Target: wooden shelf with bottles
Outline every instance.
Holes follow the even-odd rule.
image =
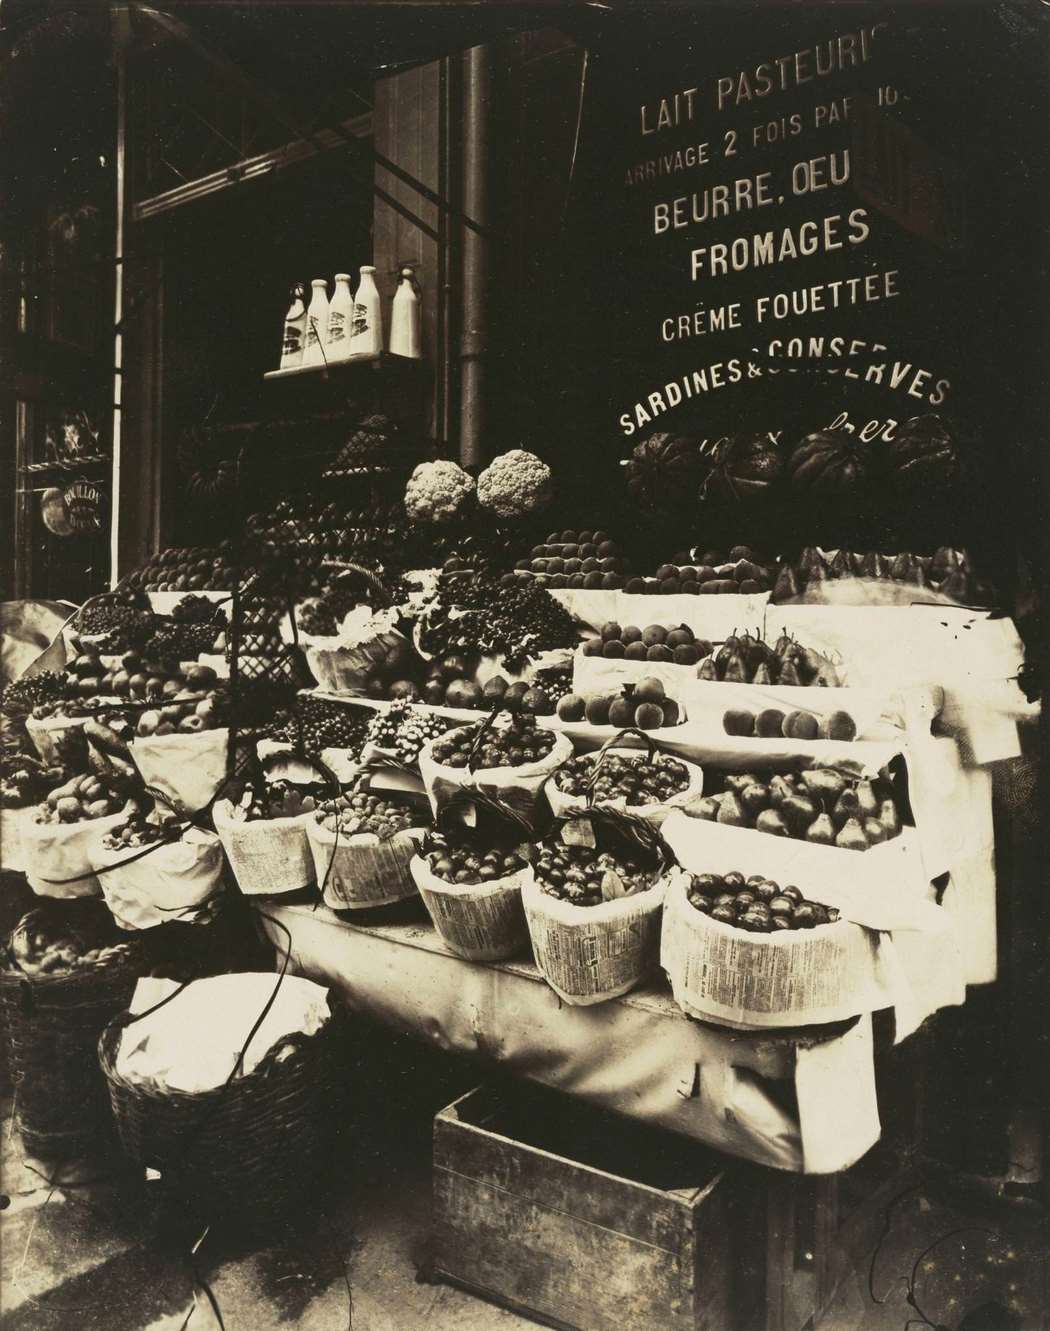
[[[307,379],[313,377],[324,379],[339,379],[356,374],[366,369],[393,375],[412,375],[422,378],[424,371],[424,363],[421,359],[402,356],[386,351],[353,356],[319,365],[302,366],[269,371],[262,376],[265,381],[282,381]]]

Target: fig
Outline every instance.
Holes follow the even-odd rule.
[[[753,713],[747,710],[739,709],[731,709],[726,711],[723,718],[723,728],[728,735],[744,737],[753,735],[754,731],[755,718]]]
[[[584,719],[586,711],[586,701],[577,694],[567,694],[560,699],[556,709],[558,717],[562,720],[568,722],[578,722]]]
[[[639,705],[635,712],[635,724],[642,730],[656,729],[664,724],[664,712],[662,707],[657,704],[645,702]]]
[[[597,697],[587,701],[585,708],[585,716],[587,723],[595,725],[604,725],[609,724],[609,716],[612,699],[605,697]]]
[[[825,739],[849,742],[856,738],[856,725],[852,717],[844,711],[837,710],[828,714],[824,719],[821,726],[821,734]]]
[[[796,710],[789,714],[784,725],[784,733],[788,738],[804,740],[812,740],[817,738],[819,731],[819,725],[816,717],[810,713]]]

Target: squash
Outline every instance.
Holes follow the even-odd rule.
[[[958,478],[960,468],[958,452],[953,434],[942,418],[933,412],[906,420],[889,442],[889,462],[892,484],[898,489],[928,494],[931,487],[940,488],[951,486]]]
[[[788,464],[792,486],[821,495],[844,496],[853,494],[864,486],[870,473],[872,455],[870,446],[854,435],[842,430],[821,430],[807,435],[796,447]]]
[[[703,451],[703,441],[697,436],[667,432],[656,432],[635,447],[626,463],[626,483],[628,494],[644,508],[657,513],[673,510],[690,501],[708,474],[710,464]]]
[[[711,472],[701,487],[701,499],[731,498],[740,501],[754,501],[770,496],[783,473],[783,462],[776,444],[768,433],[746,433],[722,437],[713,448]]]

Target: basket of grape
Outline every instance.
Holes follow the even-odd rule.
[[[365,773],[353,787],[334,799],[322,801],[306,823],[315,876],[326,904],[336,910],[358,910],[391,904],[415,896],[416,890],[409,866],[425,830],[422,824],[427,820],[408,801],[378,794],[369,789],[369,775]]]
[[[138,976],[146,968],[140,940],[123,937],[101,900],[48,901],[24,915],[3,945],[0,955],[0,999],[11,1077],[17,1089],[17,1121],[26,1149],[33,1155],[66,1158],[85,1148],[95,1147],[112,1128],[106,1085],[97,1062],[96,1042],[107,1022],[128,1005]]]
[[[782,884],[764,872],[745,873],[748,866],[683,874],[666,892],[660,960],[671,984],[676,1002],[688,1015],[746,1029],[822,1024],[891,1004],[879,980],[881,936],[839,915],[837,910],[809,898],[794,884]],[[720,847],[711,846],[711,864],[726,863]]]
[[[187,823],[174,811],[157,809],[146,816],[134,816],[106,832],[89,851],[107,904],[122,929],[139,930],[174,921],[190,924],[208,923],[214,916],[222,888],[223,858],[221,843],[215,834]]]
[[[101,890],[92,859],[92,847],[104,834],[127,818],[135,807],[132,784],[118,776],[103,776],[87,773],[73,776],[50,791],[21,828],[21,849],[28,883],[38,895],[62,898],[100,896]]]
[[[246,895],[272,895],[302,890],[314,881],[314,869],[307,828],[318,803],[314,796],[285,781],[268,783],[262,778],[253,786],[247,786],[238,798],[217,800],[212,809],[213,822],[241,892]]]
[[[668,881],[676,871],[673,858],[656,829],[644,820],[608,808],[598,807],[560,821],[549,836],[533,848],[531,873],[522,884],[522,898],[536,962],[551,988],[566,1002],[573,1005],[593,1005],[628,993],[656,966],[659,950],[661,910]]]
[[[613,807],[636,815],[658,827],[673,807],[686,806],[702,796],[704,773],[698,765],[659,751],[649,734],[632,727],[612,737],[595,753],[576,755],[555,772],[545,787],[551,810],[556,817],[564,817],[595,805]],[[646,747],[644,753],[623,743],[630,736],[638,737]]]
[[[565,735],[538,727],[534,715],[497,706],[485,720],[457,726],[424,746],[418,757],[420,771],[435,817],[447,803],[461,798],[463,792],[474,790],[509,807],[531,824],[543,810],[542,788],[548,776],[573,755],[572,743]]]
[[[528,949],[529,937],[521,900],[522,884],[529,871],[528,846],[534,835],[532,827],[507,807],[485,797],[478,812],[479,822],[472,828],[455,818],[455,805],[446,806],[439,828],[427,834],[409,868],[431,919],[444,942],[456,954],[472,961],[504,960]]]

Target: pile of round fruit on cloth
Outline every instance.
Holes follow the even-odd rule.
[[[576,723],[583,721],[596,726],[612,726],[618,729],[633,727],[643,730],[654,730],[678,725],[682,719],[680,707],[677,701],[667,696],[662,682],[655,678],[646,678],[634,683],[624,684],[618,695],[599,694],[588,698],[576,693],[567,693],[559,699],[556,710],[557,717],[563,722]]]

